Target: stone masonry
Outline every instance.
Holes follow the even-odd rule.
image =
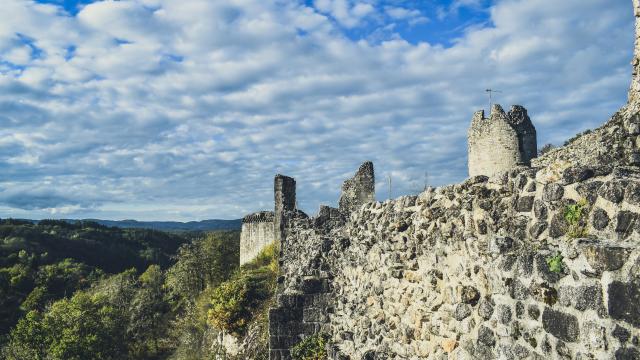
[[[276,241],[281,242],[282,240],[282,234],[284,230],[284,218],[286,212],[293,211],[296,207],[296,183],[294,179],[290,177],[279,174],[275,176],[274,183],[274,194],[275,206],[274,219],[275,237]]]
[[[240,266],[254,259],[264,247],[274,242],[275,238],[274,227],[274,213],[271,211],[262,211],[245,216],[242,221],[242,228],[240,240]]]
[[[478,112],[470,131],[470,163],[479,160],[481,167],[469,163],[472,177],[463,183],[425,190],[419,195],[378,202],[372,200],[335,209],[324,206],[313,219],[293,210],[282,211],[280,267],[276,304],[270,311],[270,359],[290,359],[290,348],[305,337],[322,332],[331,339],[327,349],[332,360],[413,359],[617,359],[640,359],[640,162],[640,88],[637,76],[640,49],[636,49],[629,103],[600,128],[532,161],[535,132],[523,107],[514,107],[508,115],[495,106],[488,121]],[[494,134],[509,146],[497,150],[498,162],[490,162],[477,151],[489,145],[471,130]],[[640,0],[633,0],[637,23],[640,16]]]
[[[494,104],[488,119],[484,118],[484,111],[479,111],[474,114],[468,133],[468,158],[469,176],[475,176],[480,175],[493,176],[499,173],[510,169],[517,165],[530,165],[531,160],[537,156],[537,146],[536,131],[524,107],[516,105],[506,114],[500,105]]]
[[[373,162],[367,161],[360,166],[354,177],[345,181],[342,186],[342,192],[339,201],[339,209],[344,214],[349,214],[353,211],[358,209],[361,205],[375,200],[375,180]]]

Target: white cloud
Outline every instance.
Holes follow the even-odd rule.
[[[392,173],[395,196],[415,190],[427,171],[433,184],[461,181],[466,175],[466,130],[473,111],[487,104],[483,89],[493,87],[503,91],[498,102],[525,104],[538,128],[539,142],[559,142],[584,129],[600,124],[623,103],[630,76],[633,18],[629,4],[604,0],[585,1],[502,0],[490,9],[492,27],[470,28],[450,47],[404,41],[400,33],[386,41],[351,40],[345,33],[372,21],[376,28],[395,32],[394,22],[420,19],[423,15],[407,2],[316,0],[311,7],[295,2],[252,0],[140,0],[96,2],[85,7],[74,17],[53,6],[15,0],[5,0],[0,18],[0,158],[4,176],[0,180],[0,216],[49,216],[169,219],[235,218],[271,203],[273,174],[281,172],[298,178],[300,206],[313,213],[319,203],[335,204],[341,183],[363,160],[374,160],[379,180]],[[24,38],[40,53],[36,58]],[[381,198],[386,197],[385,189],[377,189]]]

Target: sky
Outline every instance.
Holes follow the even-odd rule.
[[[499,89],[496,100],[506,108],[513,104],[525,105],[537,129],[539,146],[548,143],[559,145],[580,131],[599,126],[626,102],[633,45],[633,14],[630,0],[130,0],[122,1],[60,0],[3,0],[0,15],[0,217],[174,220],[230,219],[273,207],[273,176],[279,172],[296,178],[299,207],[313,216],[321,204],[336,206],[341,184],[367,159],[375,162],[377,199],[418,193],[426,184],[436,186],[463,181],[467,177],[466,132],[474,111],[488,107],[487,88]],[[386,184],[392,178],[391,194]]]

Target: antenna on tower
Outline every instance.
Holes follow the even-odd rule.
[[[489,111],[490,113],[492,108],[493,102],[493,93],[502,93],[502,91],[491,89],[486,89],[485,91],[488,93],[489,97]]]
[[[391,199],[392,189],[392,182],[391,175],[389,172],[388,177],[388,187],[389,197],[387,198]]]

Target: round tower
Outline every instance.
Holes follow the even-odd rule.
[[[537,144],[536,131],[524,107],[515,104],[507,114],[500,105],[494,104],[488,119],[484,117],[484,111],[479,111],[474,114],[468,133],[468,162],[469,176],[485,175],[490,177],[519,165],[529,166],[531,161],[537,154]]]

